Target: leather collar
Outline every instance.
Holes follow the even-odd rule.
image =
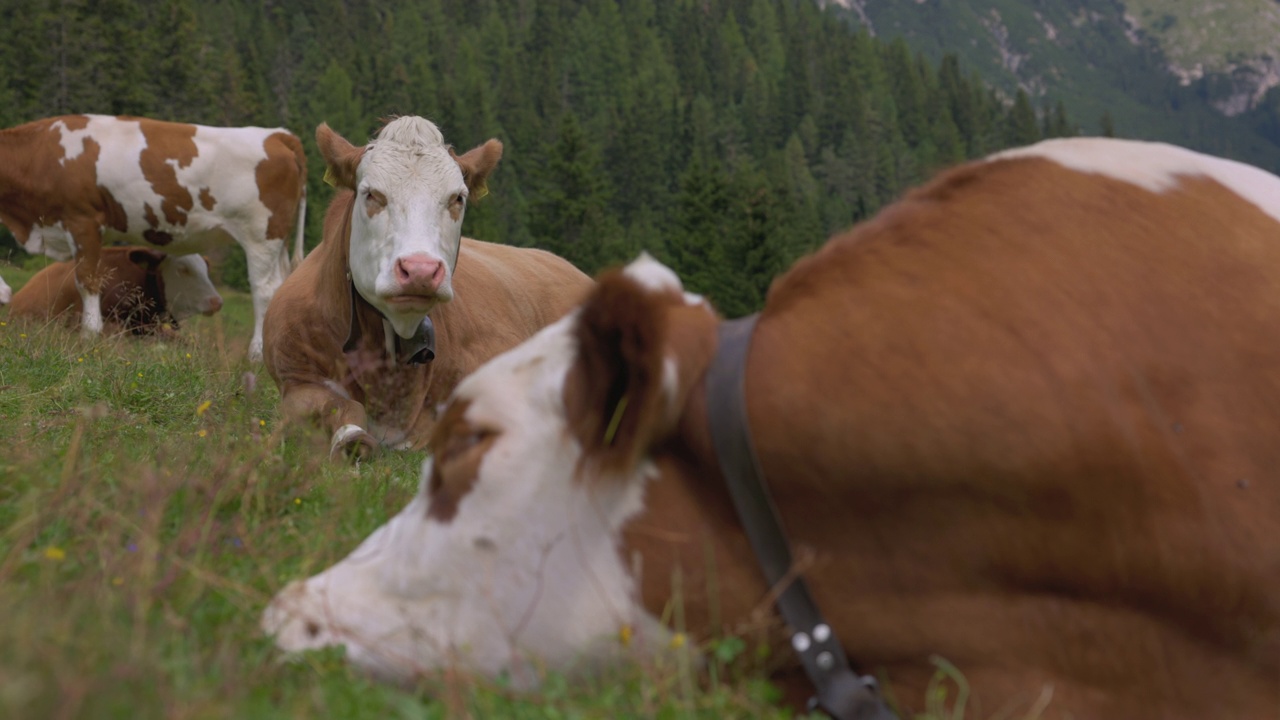
[[[435,359],[435,330],[430,316],[425,316],[411,338],[402,338],[394,332],[384,317],[379,313],[384,322],[384,331],[389,337],[394,338],[394,354],[397,364],[414,366],[427,364]],[[357,349],[362,336],[357,310],[358,303],[363,303],[376,312],[378,311],[360,296],[348,274],[350,294],[350,322],[348,338],[343,346],[343,352],[351,352]]]
[[[874,678],[855,674],[834,631],[824,619],[799,573],[792,573],[793,560],[781,518],[773,502],[751,438],[746,411],[745,370],[748,349],[759,314],[719,324],[719,347],[706,376],[708,425],[713,445],[736,511],[770,588],[777,592],[776,606],[790,630],[792,645],[816,691],[809,709],[820,709],[838,720],[898,720],[879,694]]]
[[[148,265],[145,269],[144,274],[142,300],[144,304],[148,298],[154,298],[154,324],[158,326],[168,324],[176,331],[180,326],[178,319],[171,314],[167,307],[167,300],[165,287],[158,263]]]

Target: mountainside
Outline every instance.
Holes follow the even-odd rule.
[[[934,59],[953,52],[1007,97],[1022,88],[1037,105],[1063,100],[1088,133],[1101,132],[1105,114],[1120,136],[1167,140],[1280,171],[1280,49],[1280,2],[1274,0],[914,0],[828,0],[847,20],[884,39],[903,37],[914,50]]]
[[[1125,0],[1125,21],[1160,47],[1166,59],[1166,67],[1185,85],[1208,76],[1217,76],[1226,81],[1211,102],[1223,115],[1234,116],[1256,108],[1270,89],[1280,85],[1280,3],[1275,0],[1236,0],[1209,2],[1202,0]]]

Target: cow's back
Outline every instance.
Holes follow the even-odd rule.
[[[61,316],[73,322],[78,320],[83,307],[83,302],[75,283],[75,262],[65,261],[51,264],[39,271],[14,295],[10,311],[12,316],[46,320]],[[104,280],[101,308],[106,316],[118,320],[133,316],[144,303],[163,303],[165,298],[148,296],[145,280],[146,270],[133,262],[130,257],[131,252],[140,248],[114,247],[102,249],[100,265]]]
[[[585,292],[592,284],[591,279],[565,259],[541,249],[515,247],[463,237],[458,264],[459,295],[465,297],[470,319],[481,319],[499,314],[510,319],[508,330],[522,339],[565,314],[582,301]],[[466,292],[468,285],[483,289],[472,293]],[[453,315],[445,310],[444,319]]]
[[[44,320],[70,313],[79,313],[82,307],[81,300],[74,283],[74,264],[70,262],[51,263],[31,277],[13,296],[10,306],[10,317],[23,317]]]
[[[513,347],[579,305],[593,281],[565,259],[540,249],[516,247],[463,238],[455,275],[456,295],[454,300],[433,310],[431,314],[440,336],[441,351],[438,357],[431,395],[444,399],[460,379],[494,356]]]
[[[264,362],[268,371],[282,388],[286,383],[323,382],[338,375],[342,360],[342,348],[349,330],[351,315],[351,288],[347,270],[346,245],[337,238],[327,238],[306,256],[275,292],[264,318]]]
[[[810,575],[820,603],[834,614],[854,658],[923,693],[920,659],[934,654],[954,664],[979,688],[985,713],[1008,699],[1030,708],[1040,678],[1071,706],[1115,717],[1150,715],[1147,709],[1181,696],[1187,717],[1246,716],[1280,704],[1280,511],[1280,373],[1280,221],[1213,180],[1184,177],[1159,194],[1104,174],[1081,174],[1040,158],[974,164],[952,171],[800,263],[772,287],[749,357],[748,403],[762,461],[797,545],[840,549],[837,566]],[[1107,695],[1137,702],[1126,709],[1103,703]]]
[[[91,218],[107,239],[140,242],[165,247],[170,253],[194,253],[215,243],[270,238],[283,239],[294,225],[297,204],[302,196],[305,162],[298,139],[283,128],[214,127],[133,117],[69,115],[43,119],[3,132],[21,144],[6,148],[6,162],[22,169],[23,183],[10,189],[14,199],[0,215],[32,252],[46,252],[57,258],[71,257],[75,247],[64,231]]]

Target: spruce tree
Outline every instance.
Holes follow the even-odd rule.
[[[1023,146],[1037,142],[1041,137],[1035,113],[1028,96],[1024,90],[1019,89],[1015,96],[1015,100],[1007,118],[1005,144],[1012,146]]]
[[[579,120],[572,111],[566,111],[561,118],[557,139],[543,149],[544,170],[536,184],[530,210],[530,231],[537,244],[561,255],[580,267],[594,271],[600,267],[602,243],[617,230],[609,221],[605,212],[612,193],[600,169],[600,150],[582,130]]]

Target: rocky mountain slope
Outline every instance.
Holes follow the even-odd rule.
[[[1206,77],[1220,76],[1221,92],[1210,101],[1221,112],[1231,117],[1258,107],[1269,90],[1280,85],[1280,3],[1275,0],[1124,0],[1125,19],[1140,41],[1144,39],[1156,44],[1165,56],[1167,70],[1187,85]]]
[[[911,47],[933,58],[951,52],[1008,98],[1021,89],[1038,105],[1063,100],[1085,133],[1099,133],[1105,114],[1119,135],[1173,141],[1280,171],[1280,0],[819,0],[879,37],[903,36]]]

